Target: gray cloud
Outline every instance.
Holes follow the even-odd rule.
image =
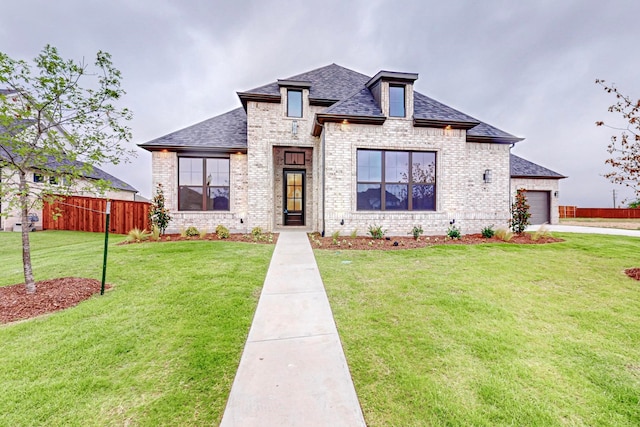
[[[28,0],[4,5],[0,41],[1,50],[13,57],[27,59],[34,57],[47,42],[58,47],[64,57],[91,59],[100,48],[111,53],[116,66],[123,72],[127,103],[134,111],[134,142],[138,144],[239,106],[236,91],[245,90],[334,62],[372,76],[381,69],[418,72],[417,90],[516,135],[527,138],[513,149],[515,153],[571,177],[561,182],[561,203],[585,206],[610,206],[614,187],[623,195],[630,193],[604,179],[606,150],[611,131],[594,126],[596,120],[616,119],[605,110],[614,100],[593,83],[597,77],[613,81],[631,96],[640,97],[640,82],[637,78],[638,60],[634,56],[640,31],[633,21],[640,11],[640,3],[633,1],[602,2],[593,0],[519,2],[494,0],[480,2],[398,1],[326,1],[318,3],[287,1],[149,1]],[[131,164],[104,168],[124,179],[149,196],[151,178],[149,153],[142,152]]]

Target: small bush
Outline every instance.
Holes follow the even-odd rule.
[[[334,245],[339,245],[340,230],[336,230],[333,234],[332,232],[332,241]]]
[[[151,230],[150,239],[154,241],[158,241],[160,238],[161,231],[158,225],[154,224],[153,224],[151,228]]]
[[[350,233],[350,237],[352,238],[356,238],[358,234],[358,229],[356,228]]]
[[[545,238],[552,237],[551,234],[547,228],[543,225],[541,226],[540,226],[538,230],[531,234],[531,240],[536,241],[540,240],[541,238]]]
[[[228,228],[221,224],[219,224],[216,228],[215,232],[218,238],[221,239],[226,239],[230,237],[230,233]]]
[[[142,241],[147,240],[150,234],[146,231],[146,229],[141,230],[137,228],[134,228],[128,232],[127,242],[128,241],[138,242]]]
[[[461,237],[461,233],[459,229],[455,224],[455,219],[450,220],[450,225],[447,231],[447,236],[451,239],[460,239]]]
[[[368,231],[372,238],[375,239],[382,239],[386,233],[388,231],[383,229],[382,228],[382,227],[375,224],[368,226]]]
[[[260,228],[262,227],[254,227],[251,231],[251,235],[254,237],[258,238],[262,236],[263,232],[264,231]]]
[[[484,227],[481,231],[482,237],[490,239],[491,238],[495,235],[495,230],[493,229],[493,225],[491,225]]]
[[[205,239],[207,234],[208,234],[208,229],[206,228],[203,229],[199,231],[199,236],[201,239]]]
[[[495,236],[500,239],[506,242],[510,241],[513,237],[513,233],[510,231],[504,228],[500,228],[495,231]]]
[[[199,230],[195,227],[193,226],[191,226],[184,230],[184,236],[188,237],[192,237],[199,236],[200,234]]]
[[[411,234],[413,236],[414,240],[418,240],[421,234],[422,235],[423,234],[423,230],[421,226],[419,224],[418,226],[414,226],[410,232],[407,234]]]

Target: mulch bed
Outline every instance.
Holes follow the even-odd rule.
[[[270,234],[266,233],[259,237],[255,237],[250,234],[231,234],[227,239],[221,239],[214,233],[209,233],[202,237],[198,236],[186,237],[179,234],[165,234],[160,236],[158,240],[147,239],[142,242],[161,242],[197,240],[218,241],[247,242],[245,243],[275,244],[277,242],[278,234],[274,233]],[[132,241],[126,240],[120,244],[122,245],[138,243],[143,243],[140,241]],[[272,239],[268,239],[270,235]]]
[[[489,238],[485,238],[480,234],[474,234],[464,235],[459,239],[451,239],[446,236],[422,236],[417,240],[407,236],[391,237],[386,237],[383,239],[374,239],[370,237],[358,236],[359,237],[340,236],[335,243],[333,237],[320,237],[319,233],[315,233],[310,236],[311,245],[314,249],[343,250],[397,250],[421,248],[437,245],[471,245],[487,243],[526,244],[544,244],[558,242],[562,242],[563,239],[556,238],[549,236],[542,236],[536,240],[532,239],[532,234],[526,233],[519,235],[514,235],[507,243],[497,237]]]
[[[625,274],[631,278],[636,280],[640,281],[640,268],[631,268],[625,270]]]
[[[7,323],[26,319],[72,307],[100,292],[101,282],[94,279],[67,277],[36,282],[36,293],[27,295],[25,283],[0,287],[0,323]],[[112,287],[109,285],[105,285],[105,290]]]

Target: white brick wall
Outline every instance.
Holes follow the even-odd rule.
[[[243,154],[231,154],[230,159],[230,211],[208,212],[178,211],[178,155],[174,152],[167,152],[157,151],[152,153],[152,171],[153,179],[152,198],[155,194],[158,183],[162,184],[166,205],[170,212],[172,219],[167,229],[167,233],[175,233],[190,226],[194,226],[200,230],[206,229],[210,232],[214,232],[217,225],[222,224],[234,232],[247,232],[247,226],[246,216],[248,212],[247,197],[248,178],[247,167],[247,156]],[[246,221],[240,223],[241,218]]]
[[[488,225],[505,226],[509,212],[509,145],[466,143],[466,131],[429,128],[415,128],[409,118],[389,118],[383,126],[325,123],[326,169],[326,234],[338,231],[347,234],[357,228],[360,234],[366,233],[370,225],[377,224],[388,230],[388,235],[407,235],[414,225],[421,225],[426,234],[444,234],[449,226],[449,221],[455,219],[463,233],[476,233]],[[356,154],[358,149],[373,149],[427,151],[436,151],[437,211],[410,211],[406,212],[360,211],[356,210]],[[487,184],[483,182],[484,169],[492,169],[493,181]],[[344,220],[344,226],[339,225]]]
[[[527,190],[536,191],[546,191],[550,192],[550,206],[551,214],[550,216],[551,224],[559,224],[559,199],[553,195],[559,190],[559,179],[542,179],[512,178],[511,194],[511,203],[515,198],[517,189],[523,188]]]

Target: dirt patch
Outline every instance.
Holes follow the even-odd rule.
[[[631,268],[625,270],[625,274],[631,278],[636,280],[640,281],[640,268]]]
[[[27,294],[24,283],[8,286],[0,287],[0,323],[7,323],[30,318],[72,307],[100,292],[101,282],[94,279],[67,277],[36,282],[37,291],[33,294]],[[110,285],[104,287],[110,289]]]
[[[374,239],[370,237],[361,236],[355,237],[345,236],[341,236],[334,241],[333,237],[322,237],[317,233],[310,234],[310,241],[313,248],[334,250],[338,249],[353,250],[396,250],[420,248],[437,245],[471,245],[487,243],[528,244],[544,244],[564,241],[563,239],[555,238],[551,236],[541,236],[536,239],[533,234],[526,233],[519,235],[515,235],[507,242],[495,237],[489,238],[485,238],[480,234],[463,235],[460,239],[451,239],[446,236],[421,236],[417,241],[411,237],[400,236],[398,237],[386,237],[383,239]]]

